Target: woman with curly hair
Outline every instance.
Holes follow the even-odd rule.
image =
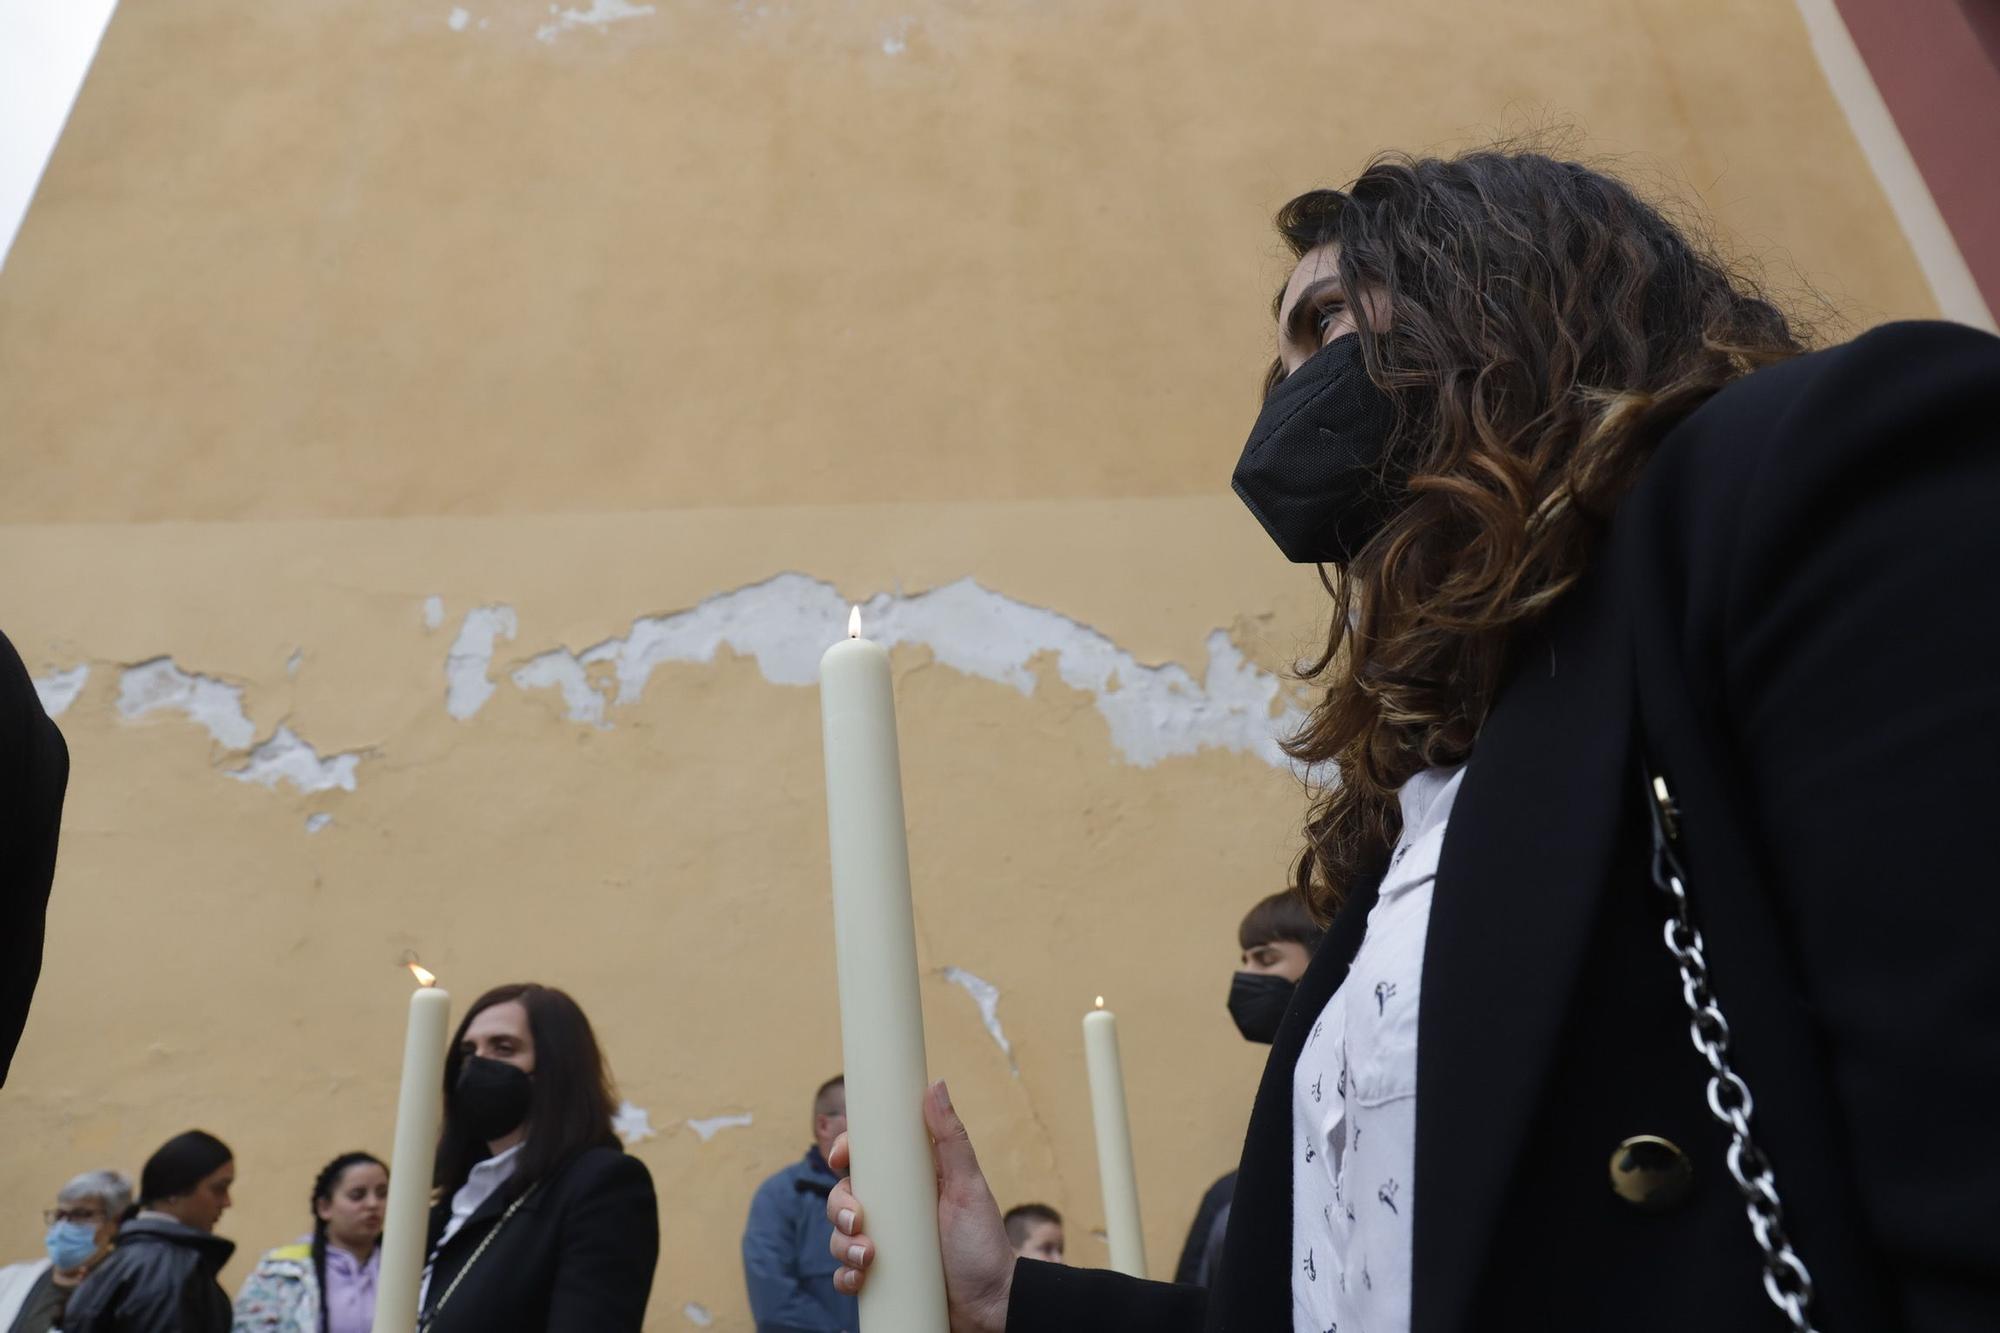
[[[388,1187],[387,1165],[371,1154],[357,1151],[341,1154],[326,1165],[315,1179],[310,1199],[315,1223],[310,1237],[266,1252],[236,1300],[232,1333],[369,1333],[373,1324]]]
[[[1297,263],[1276,304],[1278,355],[1235,488],[1289,559],[1319,563],[1333,604],[1328,645],[1305,672],[1324,692],[1290,749],[1317,777],[1295,884],[1331,928],[1282,1021],[1249,1124],[1218,1285],[1208,1292],[1017,1259],[942,1084],[925,1101],[940,1171],[939,1217],[954,1328],[970,1330],[1386,1330],[1779,1328],[1936,1330],[1988,1326],[2000,1303],[2000,1160],[1983,1150],[2000,1073],[2000,917],[1974,831],[2000,806],[2000,618],[1989,583],[2000,560],[2000,339],[1947,323],[1897,323],[1813,352],[1774,303],[1609,174],[1535,153],[1478,152],[1451,159],[1378,158],[1346,189],[1302,194],[1277,219]],[[859,1290],[876,1256],[863,1202],[845,1181],[829,1198],[842,1289]]]

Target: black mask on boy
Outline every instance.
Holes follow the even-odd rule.
[[[1273,1042],[1296,988],[1296,983],[1276,975],[1238,971],[1233,977],[1228,1002],[1228,1009],[1242,1036],[1252,1043],[1269,1044]]]

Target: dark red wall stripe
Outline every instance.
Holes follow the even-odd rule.
[[[2000,0],[1834,0],[1989,307],[2000,315]]]

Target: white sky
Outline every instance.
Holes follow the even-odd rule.
[[[0,0],[0,261],[3,265],[117,0]]]

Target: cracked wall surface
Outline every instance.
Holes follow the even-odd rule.
[[[491,984],[531,978],[571,988],[594,1018],[620,1086],[617,1132],[657,1179],[666,1234],[648,1328],[749,1329],[735,1246],[754,1185],[805,1150],[812,1090],[839,1067],[814,663],[854,602],[893,653],[931,1070],[949,1079],[1003,1204],[1038,1197],[1068,1214],[1075,1258],[1105,1263],[1078,1023],[1098,993],[1119,1010],[1149,1250],[1165,1265],[1209,1182],[1232,1164],[1260,1064],[1223,1009],[1241,911],[1282,882],[1297,844],[1302,790],[1274,743],[1306,701],[1284,675],[1322,636],[1325,599],[1313,571],[1285,564],[1226,488],[1270,347],[1267,302],[1285,267],[1267,218],[1294,191],[1344,178],[1369,152],[1570,119],[1649,183],[1693,194],[1788,287],[1803,275],[1838,303],[1835,325],[1932,312],[1928,290],[1784,0],[1556,0],[1497,25],[1463,0],[1340,12],[1302,0],[1222,6],[640,3],[617,0],[121,6],[0,281],[1,618],[71,746],[73,769],[42,989],[0,1109],[0,1245],[34,1254],[36,1200],[79,1169],[137,1164],[167,1134],[200,1124],[238,1151],[232,1290],[261,1250],[297,1236],[313,1171],[339,1150],[388,1148],[412,949],[463,1003]]]
[[[397,963],[413,948],[462,1002],[492,983],[528,976],[571,987],[597,1020],[621,1088],[617,1133],[653,1169],[671,1214],[651,1325],[746,1327],[734,1247],[754,1184],[805,1149],[812,1089],[839,1067],[814,664],[853,601],[891,648],[899,696],[931,1063],[981,1129],[981,1152],[1003,1197],[1052,1200],[1090,1227],[1098,1209],[1077,1021],[1096,992],[1121,1004],[1135,1093],[1155,1108],[1138,1128],[1163,1253],[1209,1178],[1227,1167],[1257,1068],[1222,1011],[1237,914],[1285,872],[1300,789],[1266,744],[1299,704],[1282,671],[1317,635],[1316,580],[1276,559],[1231,499],[870,507],[464,520],[154,525],[123,532],[112,555],[93,526],[0,528],[0,558],[66,572],[5,593],[0,611],[71,743],[75,774],[50,933],[49,976],[0,1111],[0,1160],[0,1189],[36,1190],[50,1155],[130,1162],[183,1121],[206,1125],[236,1146],[243,1179],[226,1230],[248,1252],[289,1238],[298,1182],[324,1143],[387,1143],[407,982]],[[1191,543],[1174,566],[1101,559],[1107,535],[1135,547]],[[1181,1051],[1238,1076],[1179,1088]],[[577,667],[569,693],[538,674],[552,660]],[[352,551],[330,579],[316,551]],[[221,952],[186,926],[214,922]],[[107,597],[106,561],[125,573]]]

